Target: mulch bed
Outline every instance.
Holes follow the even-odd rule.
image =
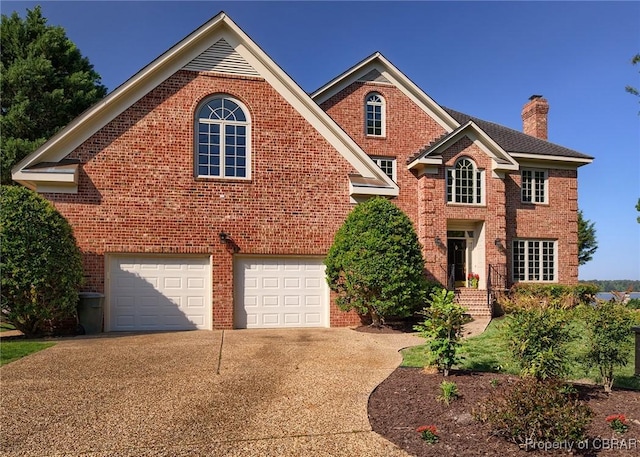
[[[513,443],[492,435],[488,427],[475,421],[472,416],[472,410],[476,404],[510,383],[517,381],[518,377],[503,374],[454,371],[447,379],[440,374],[428,374],[417,368],[398,368],[376,388],[369,400],[369,419],[373,430],[413,455],[420,457],[513,456],[534,455],[572,455],[566,450],[526,452]],[[640,393],[636,391],[617,390],[607,395],[600,386],[576,385],[581,398],[594,410],[594,416],[588,432],[590,450],[575,451],[579,443],[574,443],[573,455],[590,456],[640,456]],[[455,382],[462,397],[447,406],[435,399],[440,393],[439,385],[444,380]],[[630,428],[624,435],[616,434],[604,419],[611,414],[625,414]],[[415,429],[423,425],[436,425],[440,441],[434,444],[425,443]]]

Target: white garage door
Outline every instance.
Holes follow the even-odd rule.
[[[328,327],[328,302],[329,293],[325,278],[325,269],[322,259],[314,258],[284,257],[276,258],[236,258],[235,269],[235,328],[317,327]]]
[[[110,257],[108,269],[108,284],[106,326],[106,331],[174,330],[203,329],[211,329],[210,259],[206,257],[154,256],[118,255]]]

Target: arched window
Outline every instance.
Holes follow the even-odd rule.
[[[477,169],[474,162],[467,158],[461,158],[456,162],[454,167],[447,169],[447,201],[451,203],[474,204],[483,204],[483,171]]]
[[[366,116],[365,120],[366,130],[366,134],[370,136],[385,136],[385,100],[379,93],[370,93],[366,99]]]
[[[208,99],[200,107],[197,113],[196,125],[197,131],[196,158],[196,176],[203,177],[238,178],[242,179],[250,178],[250,122],[245,110],[238,101],[227,96],[221,95]]]

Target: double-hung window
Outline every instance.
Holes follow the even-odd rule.
[[[514,240],[512,254],[513,276],[513,281],[548,282],[557,282],[557,242],[553,240]]]
[[[198,110],[196,122],[197,137],[196,146],[196,176],[201,177],[236,178],[243,179],[250,178],[250,149],[249,145],[250,131],[250,125],[248,117],[240,102],[226,96],[216,96],[206,101]]]
[[[367,96],[365,106],[365,122],[366,134],[369,136],[385,137],[385,100],[379,93],[372,93]]]
[[[373,161],[378,165],[387,176],[395,182],[397,177],[396,166],[396,158],[380,157],[372,157]]]
[[[480,205],[484,202],[484,172],[478,169],[473,161],[468,158],[461,158],[456,162],[454,168],[447,168],[447,202],[452,203]]]
[[[524,169],[521,172],[521,190],[522,202],[543,204],[548,203],[548,192],[547,188],[548,182],[546,170]]]

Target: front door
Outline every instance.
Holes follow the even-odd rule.
[[[453,278],[456,287],[460,287],[465,285],[466,277],[466,239],[448,239],[447,247],[448,249],[448,272],[451,273],[453,269]]]

